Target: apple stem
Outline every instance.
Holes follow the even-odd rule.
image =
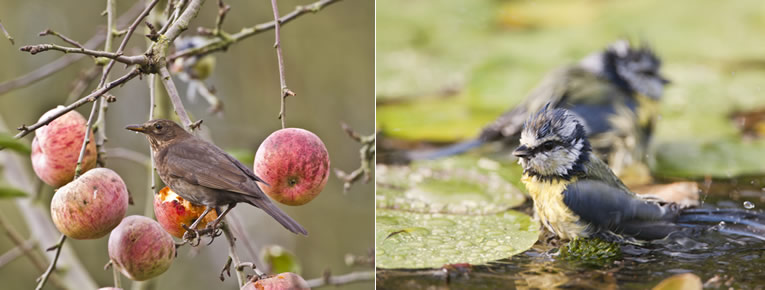
[[[122,288],[121,285],[121,279],[119,271],[115,265],[113,263],[111,266],[113,274],[114,283],[114,287],[117,288]]]

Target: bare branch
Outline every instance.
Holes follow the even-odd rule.
[[[86,55],[83,54],[67,54],[54,61],[42,66],[31,72],[0,84],[0,95],[1,95],[18,88],[23,88],[49,76],[72,64]],[[118,26],[125,26],[125,23],[137,15],[141,11],[142,3],[138,1],[132,8],[118,19]],[[83,46],[88,49],[94,49],[104,41],[105,39],[104,35],[99,31],[90,39]]]
[[[123,53],[128,41],[137,27],[159,1],[160,0],[154,0],[149,4],[145,8],[133,22],[128,29],[127,33],[123,39],[118,49],[115,54],[120,55]],[[112,67],[113,67],[115,58],[111,60],[107,65],[103,73],[99,83],[99,87],[103,86]]]
[[[318,278],[309,280],[306,281],[310,288],[315,288],[326,286],[334,286],[353,283],[356,282],[369,281],[374,280],[375,275],[374,271],[359,271],[337,276],[325,275],[325,277]]]
[[[164,85],[166,90],[173,105],[176,113],[185,127],[189,127],[189,129],[194,129],[190,127],[192,123],[184,107],[179,94],[175,85],[167,68],[163,66],[159,70],[161,80]]]
[[[28,248],[22,237],[18,232],[6,219],[1,213],[0,215],[0,226],[11,241],[18,247],[22,249],[22,253],[26,255],[35,267],[40,271],[44,271],[46,268],[46,261],[42,257],[33,252],[29,250],[34,247],[36,242],[32,241],[34,242]],[[53,275],[52,280],[53,284],[60,288],[63,288],[64,284],[59,278],[60,277]]]
[[[42,276],[38,278],[38,285],[36,286],[36,290],[41,290],[49,278],[51,274],[55,268],[58,260],[65,241],[67,236],[62,234],[60,238],[58,243],[52,247],[46,250],[56,250],[54,258],[47,270],[44,272]]]
[[[375,136],[374,134],[367,136],[361,136],[345,123],[341,123],[343,130],[354,140],[362,144],[362,148],[360,150],[360,154],[361,166],[350,173],[347,173],[339,169],[335,169],[336,176],[344,182],[344,192],[347,192],[350,188],[352,184],[358,181],[363,177],[366,184],[371,178],[371,168],[374,163],[375,153]]]
[[[188,6],[172,25],[168,29],[165,35],[169,43],[172,43],[181,33],[187,29],[191,20],[196,16],[205,0],[191,0]]]
[[[295,93],[289,90],[286,84],[286,80],[283,54],[281,46],[280,35],[280,24],[278,8],[276,0],[271,0],[271,3],[274,16],[274,20],[275,26],[274,25],[275,35],[275,42],[274,46],[276,50],[277,54],[278,64],[280,83],[280,112],[278,116],[281,121],[281,125],[283,130],[285,128],[286,110],[286,97],[295,95]]]
[[[218,51],[226,50],[230,45],[252,36],[274,28],[276,21],[271,21],[243,29],[239,32],[230,36],[230,38],[224,39],[220,38],[214,41],[209,42],[203,46],[192,48],[177,52],[168,58],[168,62],[178,58],[193,55],[203,55]],[[314,13],[329,5],[341,1],[339,0],[322,0],[305,6],[299,6],[293,11],[281,17],[279,22],[282,26],[288,23],[302,15],[309,12]]]
[[[38,35],[40,36],[53,35],[58,37],[62,39],[63,41],[72,45],[79,48],[86,49],[83,45],[76,41],[64,35],[54,31],[50,29],[46,29],[46,30],[39,33]]]
[[[239,287],[243,286],[247,280],[243,270],[238,267],[241,263],[239,258],[235,250],[235,243],[236,239],[233,234],[230,230],[227,222],[220,226],[224,234],[229,243],[229,261],[235,265],[235,270]],[[223,268],[225,269],[232,264],[227,261],[227,267]],[[223,274],[221,272],[221,278],[223,278]]]
[[[231,8],[230,5],[225,4],[222,0],[218,0],[218,8],[219,6],[218,14],[216,18],[216,23],[214,31],[213,30],[214,35],[220,35],[222,30],[221,27],[226,15]]]
[[[2,30],[6,38],[9,40],[12,45],[16,45],[15,44],[14,38],[10,35],[0,21],[0,30]]]
[[[13,248],[0,256],[0,268],[4,267],[4,266],[18,258],[28,253],[35,248],[37,242],[33,238],[25,241],[21,244]],[[30,257],[34,257],[31,254]]]
[[[54,50],[61,51],[65,53],[78,53],[98,57],[103,57],[118,61],[129,65],[140,64],[147,64],[148,60],[144,55],[130,56],[126,56],[116,53],[86,49],[87,48],[81,48],[65,47],[53,44],[40,44],[36,45],[29,45],[21,47],[19,50],[29,52],[33,55],[43,51]]]
[[[87,121],[87,124],[84,138],[77,161],[75,169],[74,179],[77,179],[80,175],[82,171],[82,161],[84,158],[87,146],[91,141],[91,134],[92,128],[94,121],[94,116],[95,116],[99,106],[99,102],[97,101],[93,103],[91,111]],[[105,100],[101,99],[101,103]]]
[[[17,139],[21,138],[56,119],[62,115],[89,102],[94,102],[102,95],[115,87],[120,85],[139,75],[140,73],[139,69],[134,69],[129,73],[99,89],[90,94],[67,106],[63,109],[36,123],[30,126],[23,125],[19,128],[20,132],[13,137]]]

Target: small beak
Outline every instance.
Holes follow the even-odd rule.
[[[521,158],[525,158],[530,156],[531,154],[531,150],[530,152],[529,148],[524,145],[521,145],[512,152],[512,154],[516,157]]]
[[[141,133],[145,132],[145,128],[141,125],[128,125],[125,129],[137,132],[141,132]]]
[[[670,85],[672,82],[668,79],[662,75],[659,75],[659,78],[662,84],[665,85]]]

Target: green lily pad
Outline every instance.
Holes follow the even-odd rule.
[[[502,163],[490,159],[467,155],[463,155],[437,160],[416,162],[408,166],[395,166],[377,165],[376,170],[377,182],[376,204],[378,208],[398,209],[417,212],[473,214],[494,214],[522,204],[526,198],[514,182],[519,182],[521,173],[518,165]]]
[[[433,98],[429,98],[416,101],[392,105],[377,106],[377,121],[383,132],[390,137],[409,140],[427,140],[441,142],[449,142],[474,138],[480,133],[480,129],[499,115],[498,113],[487,112],[483,110],[473,110],[467,104],[467,100],[463,98],[456,100],[448,100]]]
[[[378,209],[376,217],[376,267],[381,268],[437,268],[446,264],[465,263],[476,265],[509,257],[527,250],[537,241],[539,225],[526,215],[512,210],[490,215],[471,216],[446,214],[430,214]]]
[[[695,177],[710,176],[715,177],[728,178],[736,176],[761,174],[765,172],[765,140],[750,142],[723,140],[716,141],[681,141],[659,144],[656,149],[656,165],[654,169],[656,173],[664,176]]]

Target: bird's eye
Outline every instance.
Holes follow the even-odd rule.
[[[160,124],[155,124],[155,129],[160,130],[164,127]]]
[[[555,142],[549,141],[544,143],[539,147],[544,151],[548,151],[553,150],[556,146]]]

